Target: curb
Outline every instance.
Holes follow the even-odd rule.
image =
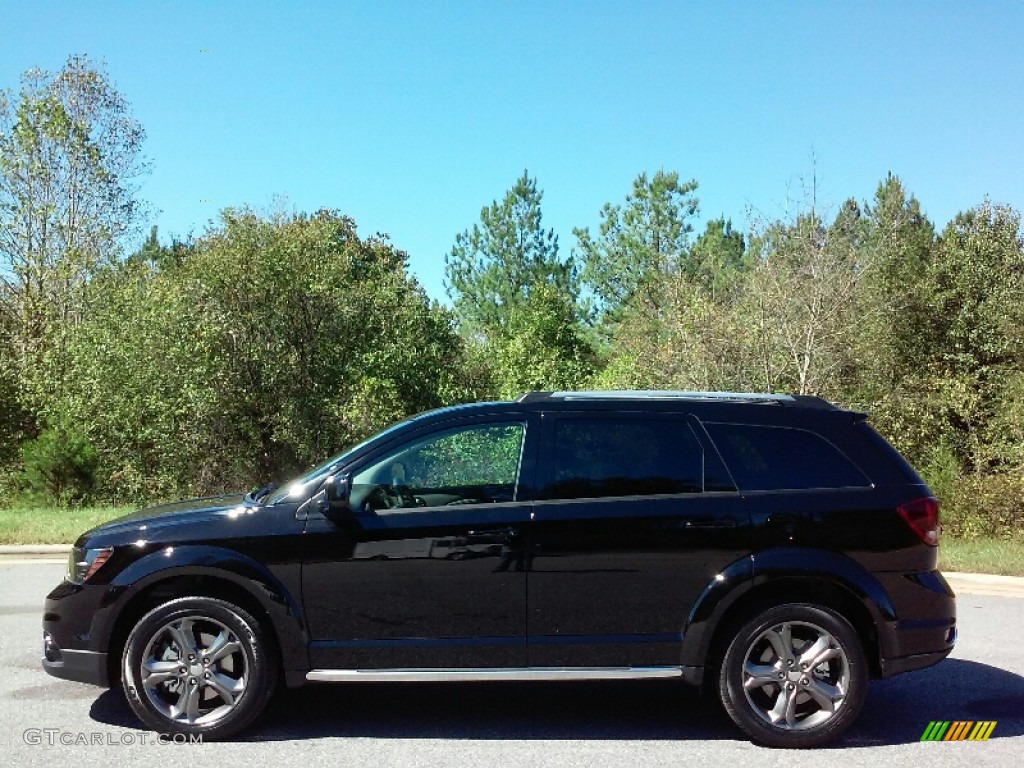
[[[1024,598],[1024,577],[1020,577],[985,574],[950,572],[944,572],[943,575],[956,594],[966,594],[1011,597]]]
[[[71,549],[72,544],[33,544],[29,545],[0,545],[0,557],[12,557],[60,555],[66,558]]]

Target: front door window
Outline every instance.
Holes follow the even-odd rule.
[[[353,478],[351,501],[354,508],[375,512],[418,507],[449,507],[474,504],[487,504],[516,501],[517,495],[525,425],[517,423],[475,425],[432,434],[402,446],[358,472]]]

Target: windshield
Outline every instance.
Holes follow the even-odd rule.
[[[281,485],[266,496],[262,502],[266,505],[272,505],[285,500],[295,500],[307,497],[326,477],[346,462],[349,456],[359,451],[370,443],[386,437],[400,427],[406,425],[406,420],[390,426],[385,430],[374,435],[312,469],[302,476]]]

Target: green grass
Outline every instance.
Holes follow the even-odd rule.
[[[130,507],[90,507],[69,509],[39,508],[26,508],[0,509],[0,544],[71,544],[83,532],[103,522],[126,514],[134,509]]]
[[[26,544],[49,543],[70,544],[84,531],[101,523],[132,511],[133,507],[93,507],[76,509],[30,508],[0,509],[0,544]],[[944,536],[939,551],[940,569],[947,571],[954,571],[1024,576],[1024,542],[989,539],[959,540]]]
[[[939,564],[941,570],[1020,576],[1024,576],[1024,542],[992,539],[958,540],[943,536],[939,550]]]

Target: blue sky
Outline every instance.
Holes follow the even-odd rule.
[[[868,199],[888,170],[899,174],[938,226],[986,198],[1024,208],[1024,47],[1024,2],[529,2],[116,2],[0,2],[0,87],[16,87],[20,73],[33,65],[55,70],[74,52],[101,60],[149,134],[144,149],[154,169],[141,188],[163,236],[199,234],[221,207],[247,204],[268,210],[281,195],[297,209],[335,208],[354,217],[363,236],[382,231],[410,255],[410,266],[434,298],[443,298],[443,263],[457,233],[473,224],[482,206],[502,196],[526,167],[544,192],[544,218],[566,252],[574,245],[573,226],[596,227],[602,203],[622,201],[639,171],[673,170],[698,181],[702,220],[723,214],[745,229],[750,215],[783,216],[816,164],[819,204]]]

